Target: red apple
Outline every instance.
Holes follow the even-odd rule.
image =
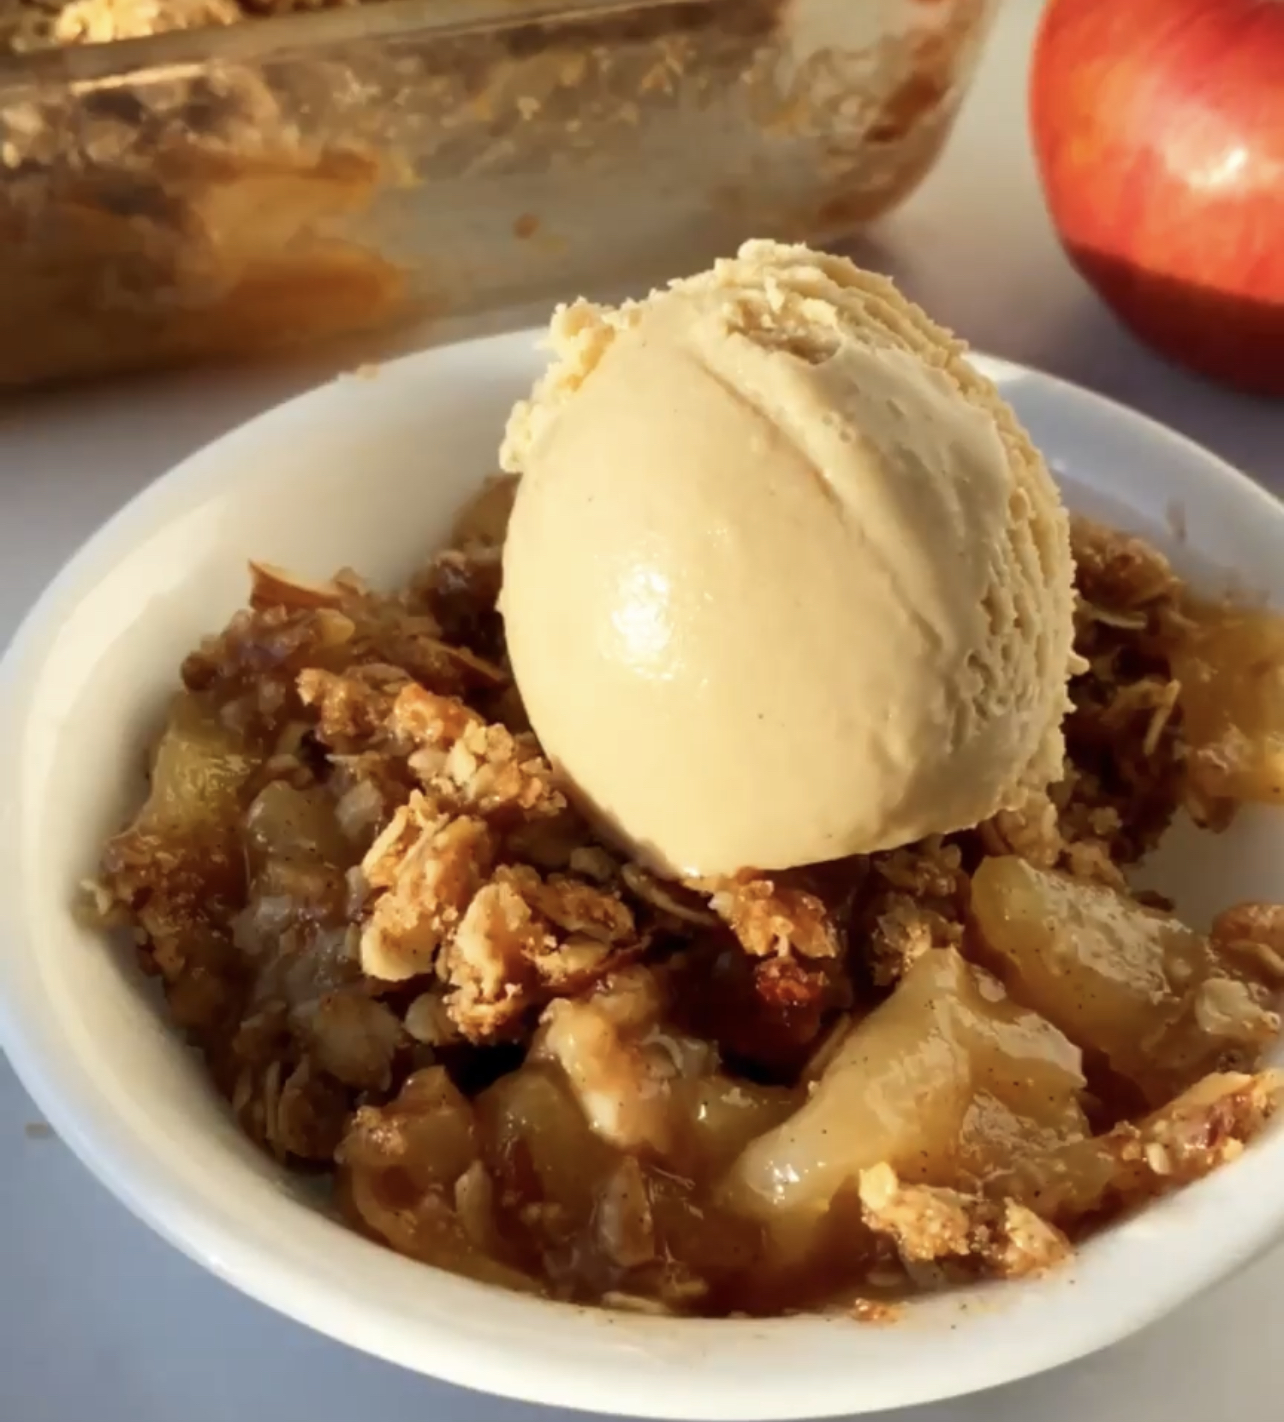
[[[1035,44],[1029,106],[1037,161],[1053,222],[1071,260],[1127,325],[1164,354],[1210,376],[1255,392],[1284,395],[1284,0],[1050,0]]]

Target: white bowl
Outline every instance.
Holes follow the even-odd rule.
[[[45,593],[5,657],[0,685],[0,924],[0,1031],[14,1067],[55,1128],[111,1191],[183,1251],[248,1294],[345,1343],[452,1382],[532,1401],[655,1417],[761,1419],[849,1414],[957,1395],[1051,1367],[1106,1345],[1143,1326],[1266,1248],[1284,1228],[1284,1132],[1270,1133],[1237,1164],[1096,1238],[1062,1274],[923,1302],[899,1326],[873,1327],[846,1320],[672,1321],[562,1307],[496,1291],[397,1257],[335,1224],[303,1187],[247,1143],[131,967],[72,917],[72,900],[104,837],[140,799],[142,759],[186,650],[242,603],[250,554],[318,576],[346,563],[389,582],[401,578],[445,535],[453,510],[491,466],[504,415],[542,364],[528,334],[424,353],[384,368],[374,380],[343,379],[288,404],[209,446],[142,494],[92,538]],[[1191,542],[1178,559],[1227,570],[1284,604],[1284,510],[1257,487],[1196,446],[1100,398],[1019,368],[978,359],[1003,387],[1063,480],[1071,504],[1170,542],[1169,512],[1180,505]],[[1242,897],[1284,897],[1284,816],[1246,813],[1220,841],[1177,836],[1176,863],[1155,868],[1196,916]]]

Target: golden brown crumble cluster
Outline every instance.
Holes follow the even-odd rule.
[[[1279,802],[1284,749],[1284,629],[1270,613],[1198,604],[1150,546],[1085,522],[1074,528],[1081,603],[1066,776],[1049,794],[963,834],[803,871],[680,884],[661,882],[592,834],[532,737],[509,673],[495,601],[511,485],[497,481],[463,515],[452,546],[395,595],[377,594],[350,570],[317,584],[256,563],[248,607],[188,657],[141,812],[105,849],[94,898],[103,917],[126,927],[246,1131],[288,1167],[333,1169],[338,1202],[355,1227],[411,1257],[525,1291],[652,1312],[721,1314],[835,1306],[870,1322],[894,1318],[899,1297],[981,1273],[1016,1277],[1058,1264],[1085,1229],[1234,1159],[1277,1106],[1281,1084],[1259,1061],[1280,1028],[1275,1008],[1284,980],[1284,906],[1232,905],[1204,935],[1181,924],[1155,896],[1132,896],[1123,877],[1181,809],[1219,829],[1243,800]],[[878,1119],[861,1117],[866,1082],[878,1084]]]

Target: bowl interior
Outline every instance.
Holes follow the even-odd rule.
[[[1,809],[10,853],[0,871],[0,1028],[15,1066],[60,1133],[113,1191],[182,1249],[259,1299],[355,1346],[450,1380],[536,1401],[656,1416],[754,1418],[847,1414],[963,1393],[1068,1360],[1137,1328],[1262,1248],[1284,1223],[1284,1136],[1270,1135],[1240,1163],[1097,1238],[1066,1272],[1034,1283],[968,1291],[922,1304],[896,1329],[863,1328],[847,1320],[680,1323],[557,1307],[495,1292],[395,1257],[332,1223],[318,1194],[276,1168],[242,1137],[131,965],[75,920],[70,904],[104,837],[140,800],[144,759],[184,654],[243,602],[249,555],[318,577],[349,564],[380,583],[395,584],[441,541],[466,494],[491,470],[504,415],[542,365],[531,337],[518,335],[418,355],[384,368],[373,380],[342,379],[222,439],[149,490],[105,528],[53,585],[6,658],[0,715]],[[1233,579],[1284,605],[1284,514],[1269,497],[1192,445],[1104,401],[1027,371],[985,362],[1046,452],[1073,507],[1150,535],[1205,584]],[[1178,829],[1147,871],[1199,923],[1235,899],[1284,896],[1284,816],[1248,812],[1220,839]]]

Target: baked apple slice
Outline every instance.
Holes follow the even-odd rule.
[[[792,1231],[799,1223],[820,1218],[843,1187],[854,1186],[862,1170],[887,1162],[902,1180],[972,1187],[1026,1153],[1042,1153],[1088,1133],[1078,1096],[1084,1085],[1078,1048],[1037,1014],[1012,1002],[996,980],[951,949],[933,949],[918,957],[892,995],[848,1035],[799,1111],[749,1145],[734,1164],[725,1186],[726,1198],[744,1212]]]
[[[1153,1106],[1163,1104],[1221,1064],[1249,1065],[1280,1028],[1267,988],[1247,977],[1208,940],[1169,914],[1157,912],[1108,887],[1078,881],[1012,856],[986,858],[972,878],[972,913],[1013,997],[1049,1020],[1084,1049],[1099,1053],[1117,1074],[1134,1083]]]

